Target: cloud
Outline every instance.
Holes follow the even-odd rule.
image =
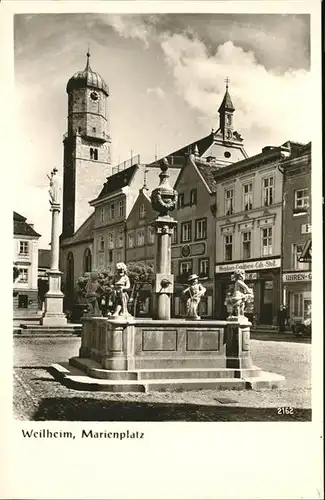
[[[113,28],[121,37],[126,38],[136,39],[142,42],[146,49],[149,47],[149,40],[155,35],[155,26],[158,21],[158,16],[152,15],[147,16],[137,15],[108,15],[110,16],[100,17],[101,21],[105,22]]]
[[[159,99],[163,99],[167,96],[166,95],[163,89],[159,87],[155,87],[153,88],[148,88],[147,91],[148,94],[156,95]]]
[[[310,108],[309,104],[310,88],[310,73],[305,70],[289,70],[281,75],[267,69],[257,61],[253,51],[246,51],[232,42],[228,41],[218,46],[215,52],[211,53],[202,41],[186,34],[162,35],[161,42],[161,47],[170,70],[173,75],[177,91],[191,107],[206,117],[215,118],[225,90],[224,77],[230,77],[230,92],[236,109],[235,118],[236,126],[244,136],[251,136],[259,147],[269,141],[276,144],[283,142],[288,139],[306,141],[310,140]]]

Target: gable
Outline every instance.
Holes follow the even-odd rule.
[[[206,192],[211,192],[206,182],[194,163],[191,156],[189,156],[180,173],[174,187],[178,193],[192,189],[196,188],[198,189],[202,189]]]
[[[144,225],[150,222],[157,216],[156,212],[152,208],[150,199],[149,194],[145,193],[141,190],[138,195],[132,208],[127,219],[127,229],[133,229],[139,227],[139,225]],[[139,220],[139,212],[141,205],[145,205],[144,206],[146,214],[145,218]]]

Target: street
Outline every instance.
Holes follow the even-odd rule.
[[[125,393],[124,394],[78,391],[67,388],[53,378],[47,369],[52,363],[66,361],[72,356],[78,355],[80,337],[46,337],[42,338],[28,337],[22,338],[14,337],[14,417],[21,420],[106,421],[282,421],[286,420],[305,421],[311,420],[311,385],[310,378],[311,356],[311,347],[310,343],[251,340],[251,351],[254,364],[267,371],[272,371],[285,376],[286,380],[284,387],[276,390],[242,391],[228,390],[222,391],[208,390],[181,392]]]

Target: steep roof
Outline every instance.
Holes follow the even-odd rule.
[[[184,147],[178,150],[171,154],[173,156],[184,156],[188,154],[194,153],[195,148],[197,147],[199,156],[203,155],[208,148],[210,147],[213,142],[214,138],[214,134],[210,133],[209,135],[202,138],[196,141],[191,143]]]
[[[195,159],[195,164],[197,168],[207,184],[212,193],[216,191],[217,184],[214,178],[214,174],[221,168],[219,167],[213,166],[201,160],[197,159]]]
[[[93,234],[95,218],[95,213],[93,212],[80,227],[74,234],[74,235],[61,241],[61,246],[66,246],[89,241],[89,242],[93,241]]]
[[[37,238],[41,236],[40,234],[35,231],[31,225],[26,222],[27,218],[23,216],[16,212],[13,212],[14,231],[14,235],[31,236],[37,237]]]
[[[224,110],[235,111],[234,105],[233,104],[229,93],[227,88],[223,100],[219,108],[219,112],[223,111]]]
[[[51,260],[51,250],[49,249],[39,249],[38,252],[38,267],[41,268],[46,268],[46,269],[50,268]]]
[[[107,196],[112,193],[121,189],[124,187],[128,186],[131,182],[136,172],[139,167],[138,164],[135,164],[130,167],[111,176],[107,178],[107,180],[104,185],[99,195],[95,200],[99,200]]]

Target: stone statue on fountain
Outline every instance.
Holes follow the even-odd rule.
[[[248,320],[244,313],[246,312],[250,312],[254,301],[254,295],[253,291],[245,282],[245,271],[240,269],[236,269],[233,275],[235,281],[233,293],[230,293],[226,299],[226,305],[228,310],[230,314],[227,319],[234,320],[239,320],[247,322]]]
[[[198,278],[199,278],[195,273],[188,278],[189,286],[182,293],[189,296],[186,303],[186,317],[189,319],[194,319],[199,320],[201,319],[198,313],[198,307],[202,296],[206,293],[206,289],[203,285],[199,283]]]
[[[127,268],[126,263],[120,262],[116,264],[116,272],[113,283],[114,288],[113,295],[113,304],[114,310],[112,316],[114,318],[127,318],[131,316],[129,313],[127,308],[129,297],[127,292],[130,288],[130,282],[129,278],[127,274]]]

